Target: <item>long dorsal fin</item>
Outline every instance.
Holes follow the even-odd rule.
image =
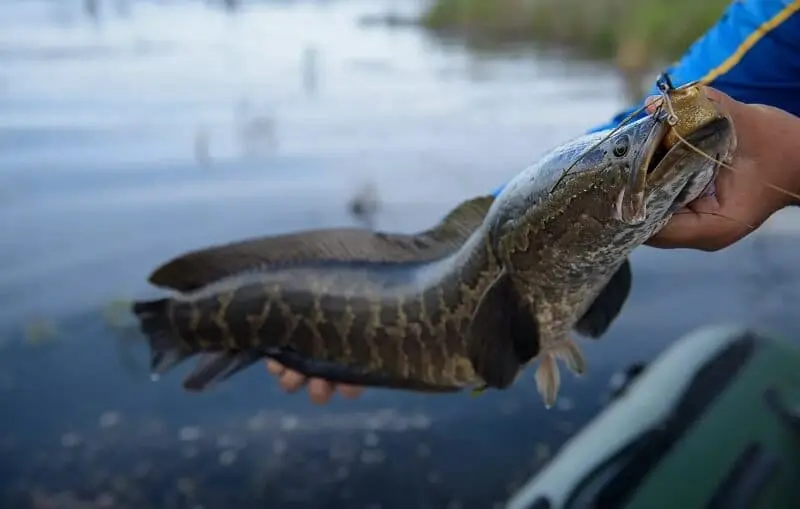
[[[430,261],[446,255],[461,245],[482,222],[493,200],[493,196],[481,196],[463,202],[449,213],[434,228],[413,234],[390,233],[351,228],[324,229],[255,238],[187,253],[173,259],[156,269],[148,279],[152,284],[184,292],[191,291],[228,276],[277,265],[317,261],[408,262]]]

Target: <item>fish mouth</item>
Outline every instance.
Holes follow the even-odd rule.
[[[664,118],[655,118],[653,123],[643,142],[644,149],[633,161],[628,181],[620,197],[618,213],[622,220],[631,224],[641,223],[646,217],[645,199],[646,190],[649,186],[649,176],[657,170],[669,151],[665,145],[665,140],[670,128]]]
[[[681,141],[668,149],[662,141],[656,149],[648,162],[647,169],[648,188],[655,189],[659,187],[664,183],[674,179],[682,173],[688,173],[688,178],[673,200],[672,208],[678,208],[699,196],[707,188],[710,182],[702,185],[699,181],[706,172],[708,167],[703,165],[699,168],[695,165],[680,164],[683,160],[692,155],[700,156],[699,152],[707,154],[708,162],[715,161],[717,167],[721,159],[720,144],[732,131],[732,122],[728,117],[722,115],[707,122],[685,137],[686,143]]]
[[[731,132],[732,124],[729,118],[722,115],[705,123],[683,138],[687,143],[680,141],[669,148],[665,142],[671,128],[664,118],[656,118],[644,141],[644,148],[635,160],[626,185],[621,194],[618,204],[618,213],[622,220],[630,224],[639,224],[646,219],[646,200],[648,194],[676,178],[682,173],[690,173],[684,184],[671,203],[670,208],[676,210],[700,195],[708,187],[698,182],[704,171],[698,171],[696,166],[682,164],[683,160],[698,150],[709,154],[709,158],[719,162],[721,156],[717,150],[721,140]]]
[[[646,175],[651,175],[656,170],[658,166],[664,159],[669,152],[671,150],[665,146],[665,139],[667,135],[668,129],[664,129],[656,143],[656,144],[653,148],[648,150],[646,157],[645,171]]]

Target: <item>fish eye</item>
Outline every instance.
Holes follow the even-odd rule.
[[[622,157],[626,155],[629,149],[629,137],[626,135],[617,138],[614,143],[613,150],[613,155],[616,157]]]

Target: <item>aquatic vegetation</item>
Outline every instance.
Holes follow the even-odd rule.
[[[621,67],[644,66],[652,59],[676,59],[709,27],[717,20],[730,2],[726,0],[710,0],[703,2],[688,0],[673,1],[658,0],[496,0],[489,2],[482,0],[438,0],[424,16],[421,23],[432,29],[456,31],[469,37],[497,39],[514,37],[567,46],[594,57],[615,59]]]

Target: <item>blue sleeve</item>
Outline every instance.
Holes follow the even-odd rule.
[[[742,102],[767,104],[800,116],[800,0],[734,0],[716,24],[691,46],[681,59],[667,70],[676,87],[695,80],[702,80]],[[642,105],[643,98],[640,102],[614,116],[610,122],[594,127],[590,132],[612,128]],[[658,95],[655,83],[647,95]],[[495,197],[504,186],[494,190]]]

